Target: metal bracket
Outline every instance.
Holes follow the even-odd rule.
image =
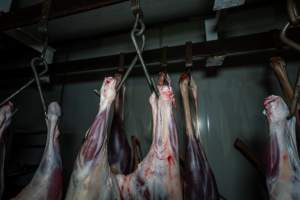
[[[4,33],[10,37],[11,37],[25,45],[40,53],[42,53],[44,48],[43,46],[44,44],[42,41],[42,39],[40,39],[34,35],[24,30],[25,29],[18,28],[18,29],[6,31]],[[57,50],[50,46],[49,46],[48,47],[45,54],[45,59],[49,65],[50,64],[53,62],[54,53]]]
[[[217,11],[218,10],[228,9],[228,8],[240,6],[244,4],[245,4],[246,0],[215,0],[214,6],[213,10]]]
[[[217,11],[216,16],[212,18],[208,18],[204,20],[205,30],[206,41],[218,40],[218,27],[220,19],[221,11]]]
[[[205,66],[207,67],[211,67],[222,66],[224,62],[225,58],[225,56],[223,55],[219,55],[221,56],[212,56],[207,58]]]
[[[140,18],[144,17],[143,16],[143,12],[140,5],[140,1],[138,0],[131,0],[131,9],[133,13],[134,17],[135,16],[139,14]]]

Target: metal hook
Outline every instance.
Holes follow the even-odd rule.
[[[47,114],[47,109],[45,101],[44,94],[43,94],[41,86],[39,77],[35,67],[37,63],[42,64],[44,65],[47,70],[48,70],[48,66],[45,60],[39,57],[36,57],[31,60],[31,66],[34,76],[37,86],[40,97],[40,98],[42,105],[45,116],[46,118]]]
[[[124,83],[127,79],[129,75],[136,63],[138,59],[138,56],[136,55],[130,64],[124,75],[122,79],[117,87],[117,92],[118,92]],[[145,26],[141,26],[141,27],[140,31],[136,31],[138,25],[136,24],[139,23],[139,19],[137,16],[136,18],[133,29],[131,32],[131,34],[134,32],[138,34],[140,35],[138,36],[141,36],[142,41],[140,50],[143,51],[145,46],[145,37],[143,36],[143,32],[141,32],[145,30]]]
[[[287,30],[291,27],[291,25],[289,21],[285,26],[281,32],[280,37],[282,41],[282,42],[291,47],[300,52],[300,45],[288,38],[286,35]]]
[[[298,72],[296,84],[294,91],[293,98],[293,100],[291,104],[290,110],[290,114],[287,118],[289,119],[293,117],[295,114],[297,110],[297,106],[299,99],[300,80],[300,70],[298,70]],[[281,40],[287,45],[291,47],[300,52],[300,45],[298,44],[286,37],[286,33],[288,29],[291,25],[290,22],[288,22],[282,31],[280,35]]]
[[[292,25],[298,25],[300,22],[300,17],[298,12],[299,12],[296,4],[294,0],[287,0],[287,8],[288,12],[289,20]]]
[[[1,106],[5,104],[11,100],[21,92],[25,89],[29,87],[31,84],[35,82],[35,78],[32,79],[25,84],[16,91],[13,93],[8,97],[0,103],[0,107]],[[39,74],[39,76],[43,76],[44,75],[48,72],[48,67],[49,66],[45,65],[45,69]]]
[[[51,5],[52,0],[45,0],[43,7],[42,13],[42,17],[40,21],[40,27],[39,31],[45,36],[44,44],[43,45],[43,49],[39,58],[33,58],[31,61],[31,66],[34,74],[34,78],[29,81],[8,97],[0,103],[0,106],[4,105],[16,96],[25,89],[29,87],[32,83],[36,81],[39,88],[38,87],[42,101],[44,110],[46,113],[45,104],[44,98],[41,91],[39,76],[40,77],[44,75],[48,72],[48,66],[45,60],[46,53],[48,48],[48,19],[50,11]],[[36,62],[38,61],[44,65],[45,69],[39,74],[38,75],[35,66],[35,62]]]
[[[297,111],[297,107],[299,100],[300,94],[299,96],[300,84],[300,69],[298,69],[297,79],[294,91],[293,100],[291,104],[290,113],[290,114],[287,118],[287,119],[291,119],[296,113]]]
[[[141,20],[141,15],[138,11],[135,15],[135,22],[133,28],[131,32],[131,39],[134,45],[137,54],[133,60],[132,61],[129,67],[125,73],[117,88],[118,92],[122,86],[135,65],[138,59],[140,60],[141,64],[147,80],[149,86],[151,90],[151,91],[155,92],[156,95],[159,96],[159,93],[157,88],[152,78],[151,79],[142,56],[142,53],[144,49],[146,39],[144,34],[145,28],[145,23],[144,25],[142,18]],[[139,37],[142,41],[140,48],[137,41],[137,40]]]
[[[134,31],[132,31],[131,36],[131,38],[137,53],[137,55],[139,59],[143,69],[149,86],[152,91],[155,92],[155,93],[158,98],[159,94],[158,90],[157,88],[152,78],[151,79],[149,74],[143,58],[142,55],[141,50],[138,45],[137,43],[136,36],[134,33]],[[139,21],[143,28],[144,25],[145,26],[142,20],[139,19],[138,21]],[[139,18],[139,14],[137,14],[137,18]],[[142,35],[143,38],[146,38],[144,37],[146,36]]]
[[[299,52],[300,52],[300,44],[297,43],[290,39],[286,36],[287,30],[292,26],[296,26],[300,24],[300,15],[299,17],[297,6],[294,0],[288,0],[287,2],[287,6],[289,18],[289,21],[285,26],[282,31],[280,35],[282,42],[291,47]],[[298,71],[296,83],[294,90],[293,99],[292,104],[291,102],[290,114],[287,118],[289,119],[293,117],[297,111],[297,105],[299,100],[300,78],[300,69],[299,67]]]

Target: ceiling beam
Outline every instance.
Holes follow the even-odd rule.
[[[49,18],[50,20],[75,14],[88,11],[99,8],[128,1],[129,0],[90,0],[86,1],[80,0],[52,0],[52,5]],[[0,15],[0,31],[4,31],[37,23],[40,20],[43,3],[40,3],[35,5],[15,10],[8,13],[4,13]]]
[[[243,66],[247,64],[264,62],[268,64],[270,56],[279,55],[286,55],[292,58],[295,58],[293,51],[290,51],[279,39],[280,30],[272,30],[272,31],[241,36],[234,37],[213,41],[193,43],[193,49],[194,69],[202,70],[205,69],[213,69],[213,67],[205,67],[205,61],[207,57],[221,56],[225,56],[224,67],[233,66]],[[64,80],[71,81],[100,80],[100,74],[108,75],[114,73],[119,63],[119,54],[115,55],[105,56],[100,57],[55,63],[49,65],[50,75],[53,83],[63,82]],[[167,51],[168,71],[180,71],[184,70],[185,54],[185,44],[177,46],[168,47]],[[24,68],[0,70],[0,81],[20,82],[18,80],[28,80],[28,78],[32,77],[32,73],[29,67]],[[154,49],[150,50],[146,50],[143,54],[143,56],[151,73],[155,73],[161,70],[160,63],[161,53],[161,49]],[[300,34],[300,28],[296,28],[289,31],[289,37],[299,41],[298,35]],[[136,54],[135,52],[129,52],[124,54],[125,56],[125,66],[128,66],[130,62]],[[141,67],[134,68],[133,73],[141,73]]]

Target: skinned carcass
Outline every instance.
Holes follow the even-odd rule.
[[[60,153],[60,149],[59,142],[58,138],[60,134],[58,127],[58,121],[61,114],[60,106],[55,101],[49,105],[46,119],[47,129],[47,138],[46,145],[40,164],[31,181],[14,199],[17,200],[57,200],[61,199],[62,195],[62,187],[63,183],[62,176],[62,163]]]
[[[117,175],[117,178],[121,195],[121,199],[130,199],[134,200],[145,199],[150,199],[154,200],[163,199],[167,199],[178,200],[182,199],[182,189],[180,177],[179,157],[178,148],[178,143],[176,125],[172,110],[172,105],[174,101],[172,88],[168,85],[163,85],[159,84],[158,88],[160,95],[158,99],[154,93],[150,96],[150,102],[152,110],[153,120],[153,140],[149,152],[134,172],[126,176],[122,175]]]
[[[275,96],[270,96],[264,100],[265,112],[269,123],[270,141],[270,146],[268,151],[267,176],[267,184],[269,195],[271,200],[300,200],[300,163],[297,151],[295,131],[295,118],[289,119],[288,121],[287,116],[289,115],[289,111],[287,106],[284,102],[281,97]]]
[[[219,196],[215,178],[207,160],[203,147],[201,143],[201,137],[199,127],[199,115],[197,99],[197,85],[189,74],[183,73],[180,79],[180,88],[182,99],[184,111],[185,119],[185,158],[183,167],[184,189],[184,199],[191,200],[214,200],[219,199]],[[190,103],[190,95],[191,97],[192,107]],[[194,112],[191,112],[191,107]]]
[[[106,200],[115,199],[119,199],[120,196],[118,186],[115,177],[110,168],[108,161],[108,149],[107,145],[108,135],[107,133],[108,129],[108,120],[111,106],[115,98],[116,94],[115,85],[116,87],[116,80],[110,77],[104,79],[104,82],[100,92],[100,100],[99,111],[91,127],[87,132],[85,140],[77,157],[70,181],[66,197],[67,200],[90,200],[101,199]]]
[[[124,110],[125,86],[123,85],[120,90],[116,95],[114,106],[113,120],[112,123],[111,132],[109,136],[108,144],[108,158],[111,169],[115,174],[126,174],[131,173],[134,169],[133,156],[132,151],[127,138],[124,126]],[[113,77],[117,80],[117,85],[121,80],[122,76],[119,72]]]
[[[13,105],[10,103],[8,103],[0,108],[0,200],[1,198],[3,193],[4,187],[4,166],[6,150],[5,142],[4,137],[4,133],[7,127],[10,125],[11,121]]]
[[[86,138],[75,163],[68,189],[66,199],[71,200],[114,199],[182,199],[181,183],[179,166],[177,133],[172,111],[173,93],[171,87],[167,86],[159,86],[160,96],[158,99],[153,93],[150,98],[150,103],[152,107],[153,117],[153,141],[149,153],[134,172],[128,175],[114,175],[111,170],[108,161],[107,142],[107,126],[110,108],[116,94],[115,88],[116,82],[114,78],[106,78],[102,87],[101,92],[100,108],[96,118],[93,124],[87,133]]]

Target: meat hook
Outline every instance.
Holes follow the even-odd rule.
[[[288,29],[292,26],[290,22],[288,22],[284,27],[282,31],[281,30],[280,38],[282,42],[291,47],[299,52],[300,52],[300,45],[292,40],[288,38],[286,34]]]
[[[292,40],[288,38],[286,34],[289,28],[293,26],[298,26],[300,23],[300,17],[298,13],[297,4],[296,6],[295,0],[288,0],[287,3],[287,7],[289,19],[289,21],[284,27],[282,31],[281,30],[280,38],[282,41],[284,43],[292,48],[296,50],[300,53],[300,44],[299,44]],[[290,115],[288,116],[288,120],[289,119],[295,115],[297,109],[297,105],[299,100],[300,78],[300,68],[298,71],[297,77],[296,84],[294,89],[293,100],[291,104]]]
[[[43,109],[45,116],[47,116],[47,109],[43,92],[42,93],[42,88],[40,83],[40,79],[36,70],[36,64],[40,64],[44,65],[48,72],[48,65],[44,58],[38,57],[36,57],[31,60],[31,64],[30,64],[34,75],[35,81],[36,82],[39,94]]]
[[[297,103],[298,105],[300,94],[299,96],[300,84],[300,69],[298,69],[297,78],[295,87],[294,91],[293,100],[291,104],[290,115],[286,118],[289,119],[291,118],[296,114],[297,110]]]
[[[146,27],[141,26],[139,30],[137,30],[137,25],[138,27],[137,23],[139,23],[139,19],[137,18],[136,18],[134,26],[132,31],[130,32],[133,33],[137,33],[140,37],[141,35],[141,51],[143,51],[145,46],[145,36],[143,36],[143,33],[145,29],[144,28]],[[132,69],[135,65],[138,59],[138,58],[137,54],[131,62],[122,79],[117,87],[117,92],[118,92],[124,83],[127,79],[129,75],[132,70]]]
[[[295,0],[287,0],[287,6],[288,16],[291,24],[296,25],[300,23],[300,18],[297,6],[295,2]]]
[[[10,95],[10,96],[3,100],[0,104],[0,106],[2,106],[11,100],[21,92],[25,89],[29,87],[31,84],[35,82],[35,78],[32,79],[25,84],[16,91]],[[46,68],[38,75],[41,76],[45,75],[48,71],[48,66],[43,66]]]
[[[135,17],[135,22],[133,28],[131,32],[131,39],[136,50],[137,54],[133,60],[132,61],[129,67],[125,73],[122,79],[117,87],[117,91],[119,91],[124,82],[128,77],[128,76],[132,70],[132,69],[135,65],[138,59],[139,59],[140,62],[145,75],[149,86],[152,92],[155,92],[156,96],[160,96],[157,88],[153,80],[150,76],[142,55],[142,53],[144,49],[145,44],[145,40],[146,40],[144,32],[145,32],[145,25],[143,21],[143,13],[140,7],[140,3],[139,0],[132,0],[132,10]],[[138,44],[137,39],[141,39],[142,43],[140,47]]]
[[[289,28],[293,26],[298,26],[300,23],[300,17],[298,11],[297,4],[296,6],[295,0],[287,0],[287,9],[289,20],[282,30],[280,36],[280,40],[281,38],[282,42],[300,52],[300,45],[288,38],[286,34]]]
[[[145,74],[146,78],[148,82],[149,88],[150,86],[151,91],[155,92],[155,93],[158,98],[159,94],[157,87],[156,87],[154,82],[152,78],[151,78],[149,74],[143,58],[142,56],[142,52],[137,43],[137,39],[136,36],[138,36],[138,32],[137,34],[132,31],[131,34],[131,38],[134,45],[139,59]],[[146,27],[141,19],[139,19],[139,24],[143,25],[142,26],[142,27]],[[142,37],[145,38],[145,36],[143,33]],[[139,14],[137,14],[137,18],[139,18]]]

